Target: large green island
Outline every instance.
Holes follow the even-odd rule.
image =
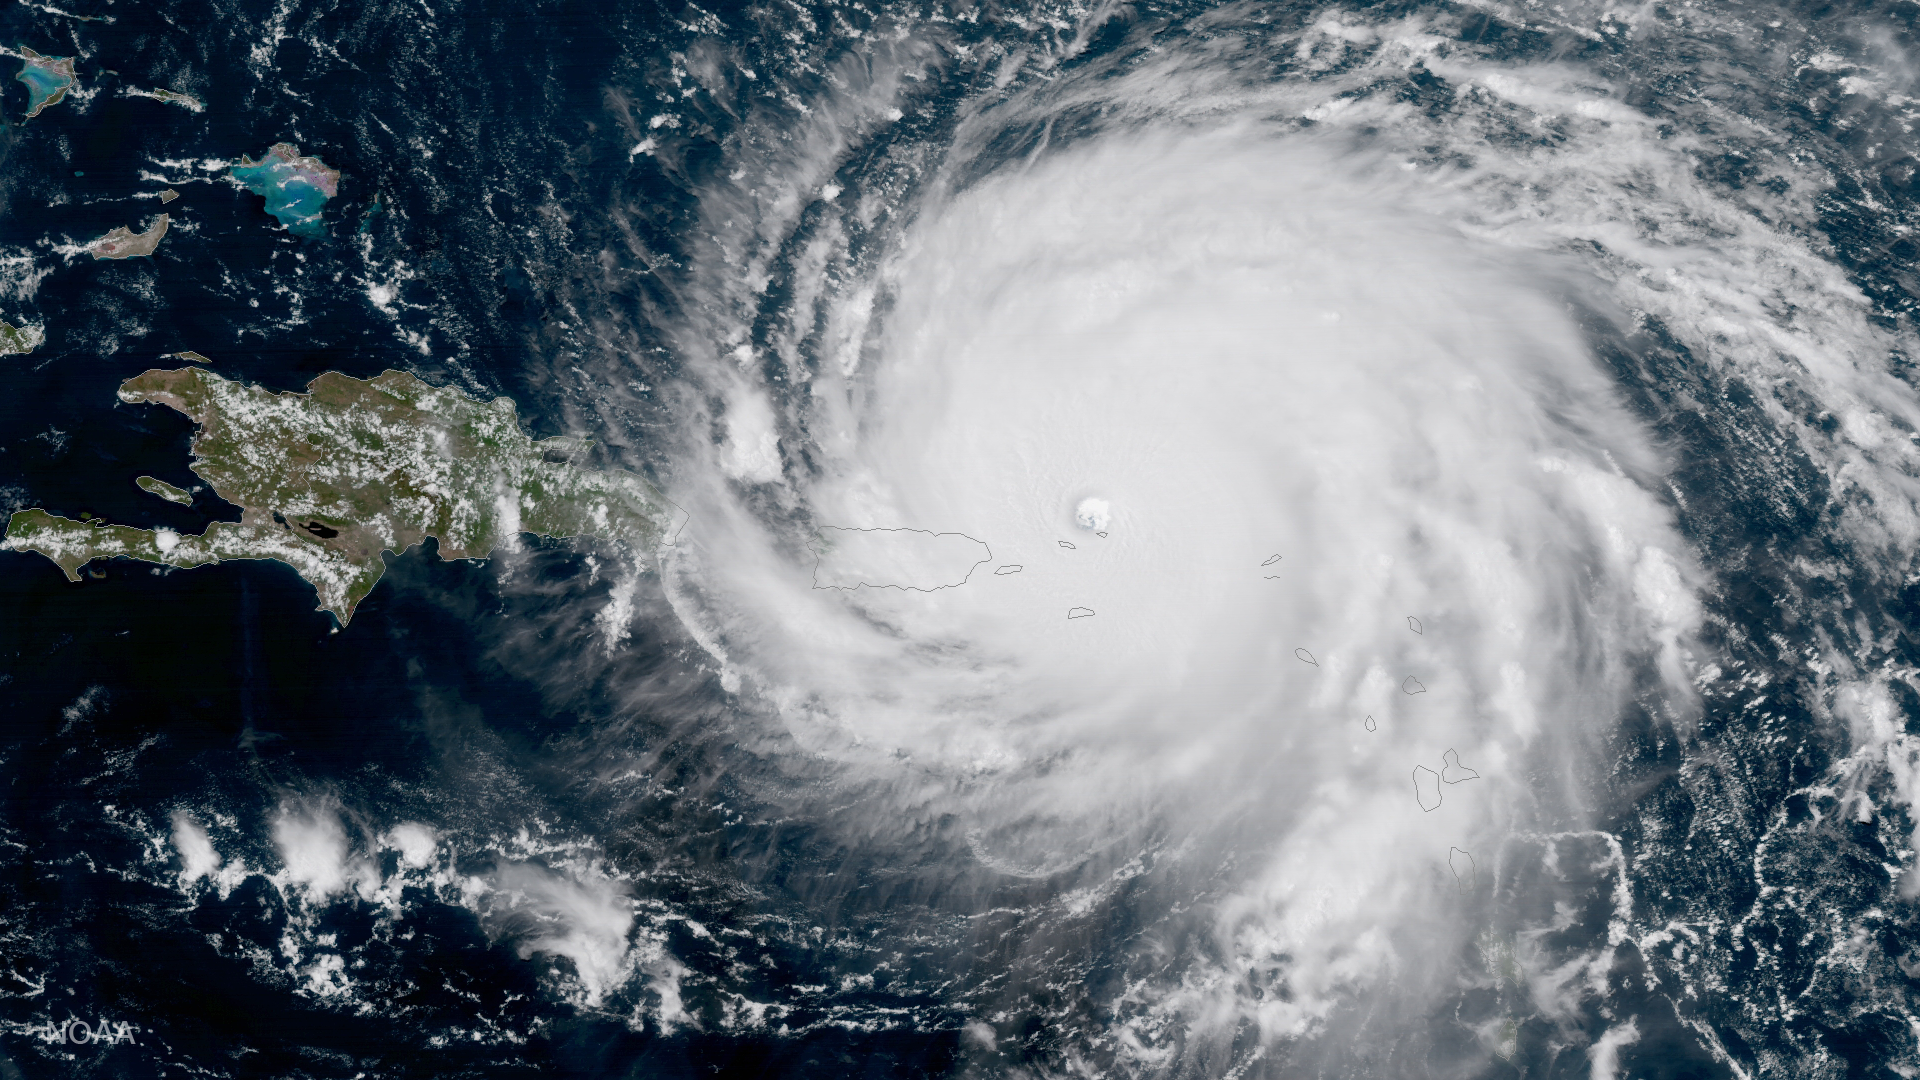
[[[274,393],[191,367],[147,372],[121,384],[121,400],[169,405],[197,423],[191,467],[221,497],[243,509],[240,523],[214,522],[201,536],[60,518],[36,508],[13,514],[0,549],[40,552],[60,565],[71,581],[93,559],[121,556],[183,568],[235,559],[274,559],[289,564],[317,589],[320,607],[345,624],[384,573],[383,551],[400,552],[432,535],[448,558],[483,558],[524,532],[553,537],[595,536],[651,545],[667,534],[678,511],[635,473],[582,469],[570,463],[585,441],[567,437],[535,441],[521,430],[510,398],[482,402],[394,370],[365,381],[330,372],[313,380],[306,393]]]

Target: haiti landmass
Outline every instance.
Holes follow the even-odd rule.
[[[67,519],[36,508],[13,514],[0,549],[38,552],[58,563],[71,581],[93,559],[121,556],[183,568],[241,558],[285,561],[316,588],[320,606],[344,626],[384,573],[383,551],[401,552],[432,535],[447,558],[483,558],[524,532],[559,538],[589,535],[649,545],[666,535],[679,512],[642,478],[626,471],[590,471],[571,464],[586,440],[564,437],[535,441],[521,430],[510,398],[482,402],[394,370],[365,381],[330,372],[313,380],[306,393],[275,393],[192,368],[150,371],[121,384],[121,400],[168,405],[196,422],[191,468],[222,498],[242,508],[240,523],[214,522],[200,536]]]

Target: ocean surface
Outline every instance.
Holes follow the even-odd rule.
[[[1912,4],[1498,3],[566,3],[73,2],[0,10],[0,45],[77,58],[78,87],[28,121],[24,83],[0,89],[0,318],[46,333],[34,352],[0,357],[0,506],[191,533],[241,514],[193,476],[185,417],[115,399],[119,383],[193,349],[221,376],[296,391],[319,373],[401,370],[481,398],[511,397],[533,436],[588,435],[592,467],[640,471],[689,514],[684,533],[651,553],[601,539],[525,537],[488,560],[443,561],[433,543],[401,553],[344,628],[289,566],[244,560],[189,571],[107,560],[73,583],[39,554],[0,551],[0,1077],[1877,1077],[1919,1072],[1920,379],[1914,368],[1920,96]],[[990,549],[991,568],[891,589],[814,587],[828,529],[952,532]],[[342,173],[313,236],[290,233],[227,168],[285,141]],[[95,261],[84,245],[164,210],[173,223],[153,257]],[[134,486],[146,474],[195,493],[179,507]],[[124,91],[191,93],[199,112]]]

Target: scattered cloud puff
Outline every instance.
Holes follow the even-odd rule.
[[[622,984],[633,972],[628,937],[634,923],[633,908],[624,885],[606,875],[597,865],[569,873],[530,862],[508,863],[497,866],[481,906],[491,933],[514,940],[523,959],[538,953],[568,960],[580,984],[582,1004],[596,1008],[611,990]]]
[[[305,893],[310,900],[323,900],[351,889],[369,898],[381,883],[378,871],[370,859],[350,857],[347,835],[336,806],[323,802],[316,804],[284,804],[273,821],[272,836],[284,866],[280,878]]]
[[[184,865],[181,875],[182,884],[189,885],[210,876],[219,869],[222,861],[205,831],[186,810],[179,810],[172,815],[172,834],[173,844]]]

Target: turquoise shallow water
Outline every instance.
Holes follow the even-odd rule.
[[[15,78],[26,84],[29,90],[28,116],[36,115],[44,106],[51,103],[75,83],[72,77],[28,63]]]
[[[270,158],[265,162],[251,166],[235,166],[231,173],[250,190],[267,198],[266,211],[300,236],[317,237],[325,233],[320,214],[329,196],[297,167]]]

